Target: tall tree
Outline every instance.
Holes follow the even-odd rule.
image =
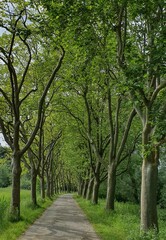
[[[45,88],[41,96],[39,97],[38,112],[36,124],[26,144],[20,149],[20,126],[22,119],[22,105],[29,96],[36,91],[34,83],[31,84],[30,89],[25,89],[25,84],[28,80],[28,75],[31,64],[35,59],[32,49],[32,43],[31,39],[32,33],[28,25],[28,13],[27,8],[24,3],[19,2],[17,3],[12,3],[9,1],[5,1],[1,7],[2,16],[5,16],[1,20],[1,26],[9,33],[5,35],[7,39],[4,43],[4,36],[1,37],[0,58],[3,63],[2,66],[6,72],[2,79],[3,79],[0,91],[6,105],[10,112],[10,123],[6,122],[2,115],[0,118],[0,123],[3,135],[13,152],[12,175],[12,188],[11,213],[11,218],[18,221],[20,217],[20,186],[21,164],[21,158],[31,145],[40,126],[42,110],[43,110],[43,105],[48,91],[54,79],[56,74],[60,68],[64,57],[64,51],[61,47],[62,53],[57,53],[56,59],[57,65],[48,79],[46,83]],[[60,54],[59,60],[57,59]]]
[[[163,55],[164,47],[163,43],[164,33],[164,13],[165,9],[163,3],[160,1],[142,1],[139,5],[136,1],[132,2],[128,1],[128,8],[123,9],[124,6],[115,4],[115,11],[118,17],[119,16],[116,28],[119,63],[126,76],[126,84],[129,90],[131,98],[142,123],[142,154],[143,158],[142,171],[141,202],[141,228],[143,231],[147,231],[152,228],[158,230],[157,207],[157,186],[159,154],[159,145],[165,141],[165,131],[160,132],[161,123],[158,122],[159,116],[163,111],[163,107],[166,103],[162,97],[166,87],[164,68],[164,62],[165,60]],[[119,9],[123,10],[123,15],[118,15],[121,11]],[[126,20],[126,19],[128,19],[128,26]]]

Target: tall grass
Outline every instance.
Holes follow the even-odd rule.
[[[41,200],[39,196],[38,197],[38,202],[39,206],[34,208],[34,207],[31,203],[30,195],[30,191],[28,190],[21,190],[21,207],[20,205],[21,211],[21,221],[13,223],[10,222],[8,217],[9,213],[11,194],[11,188],[0,188],[0,240],[6,240],[10,239],[11,240],[15,240],[27,229],[29,225],[33,223],[35,219],[39,217],[42,213],[52,202],[50,199],[46,199],[45,201]]]
[[[100,200],[98,205],[94,205],[87,201],[79,197],[75,197],[78,203],[83,210],[86,214],[89,220],[93,225],[96,231],[102,240],[166,240],[166,230],[165,226],[166,214],[166,209],[159,209],[159,222],[160,232],[157,236],[155,232],[150,232],[146,235],[140,234],[140,210],[139,206],[131,203],[120,203],[116,202],[115,207],[115,211],[111,212],[106,212],[105,207],[105,200]]]

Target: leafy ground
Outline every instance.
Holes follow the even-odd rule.
[[[21,218],[22,220],[18,222],[12,223],[8,220],[8,215],[10,203],[11,193],[11,188],[0,188],[0,240],[9,240],[7,239],[13,240],[17,239],[21,234],[23,232],[27,229],[29,225],[33,223],[35,219],[39,217],[42,213],[52,202],[50,199],[47,199],[43,202],[39,197],[38,200],[39,207],[36,207],[32,206],[30,199],[30,191],[28,190],[21,190]]]
[[[142,235],[140,236],[139,226],[140,222],[139,218],[140,214],[140,210],[138,205],[135,205],[131,203],[120,203],[116,202],[115,207],[115,211],[109,213],[105,211],[105,200],[100,200],[98,205],[94,205],[87,201],[79,197],[75,197],[80,206],[86,214],[89,220],[93,225],[96,231],[102,240],[106,240],[110,239],[115,240],[166,240],[166,230],[165,226],[166,220],[166,209],[159,209],[159,222],[160,232],[158,236],[157,236],[152,232],[145,236]]]

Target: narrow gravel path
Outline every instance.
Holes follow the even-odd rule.
[[[33,225],[18,239],[21,240],[75,240],[99,240],[99,238],[94,231],[93,228],[80,208],[76,202],[73,198],[71,194],[66,194],[59,197],[43,214],[39,219],[35,221]]]

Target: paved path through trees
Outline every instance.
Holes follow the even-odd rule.
[[[39,219],[35,221],[33,225],[18,239],[21,240],[75,240],[99,240],[99,238],[94,231],[92,227],[88,221],[86,217],[76,202],[73,198],[71,194],[65,194],[67,195],[60,196],[44,213]]]

